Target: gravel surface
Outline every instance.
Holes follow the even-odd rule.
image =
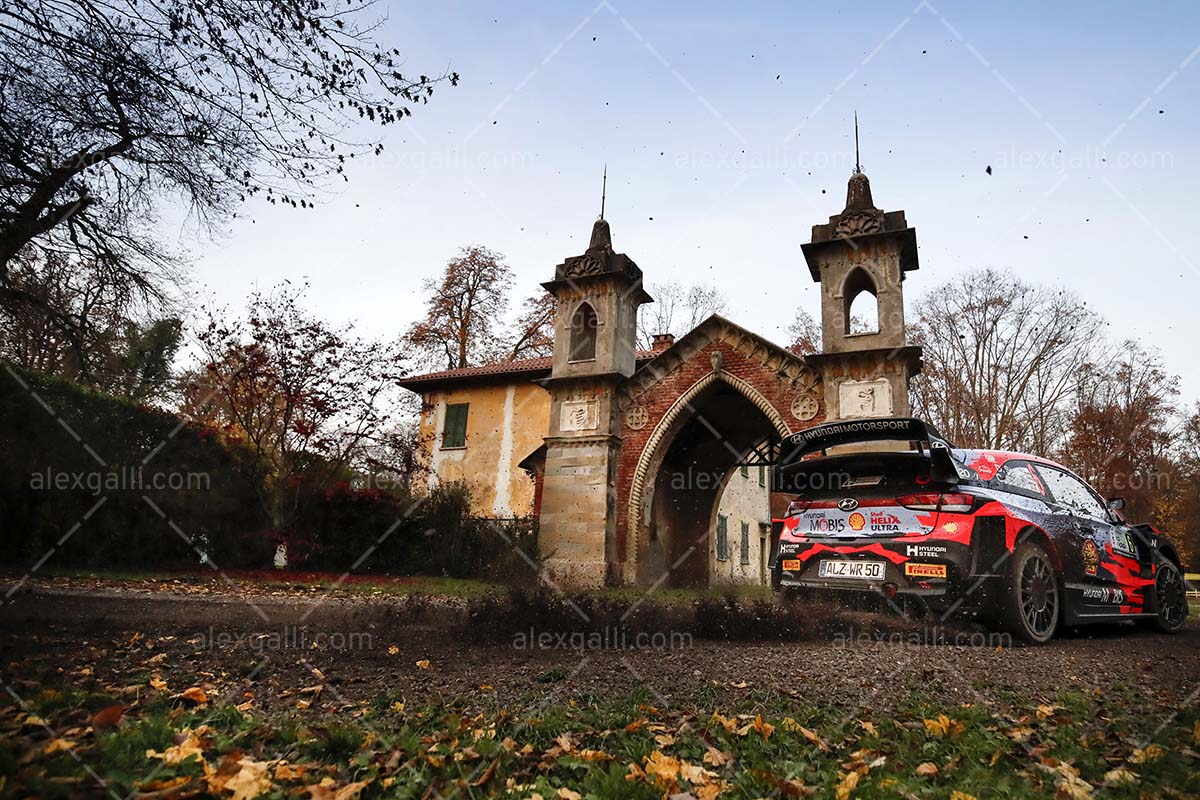
[[[795,643],[738,643],[696,640],[676,642],[674,648],[590,648],[551,637],[547,647],[529,648],[520,641],[502,645],[473,644],[454,623],[460,601],[447,601],[445,616],[423,607],[418,617],[402,598],[330,598],[262,596],[248,601],[231,597],[53,590],[26,586],[0,608],[0,664],[3,680],[20,694],[68,678],[85,690],[88,684],[128,686],[132,693],[152,676],[164,679],[176,691],[197,684],[241,698],[251,694],[258,708],[293,707],[304,689],[323,685],[323,700],[361,701],[385,692],[400,693],[408,703],[459,700],[480,707],[532,707],[573,697],[645,694],[649,701],[664,706],[752,704],[763,690],[792,700],[845,708],[848,713],[883,713],[914,695],[1007,709],[1069,691],[1092,693],[1120,690],[1154,714],[1194,702],[1200,690],[1200,626],[1193,621],[1177,636],[1163,636],[1120,625],[1071,631],[1044,647],[959,646],[952,643],[860,642],[849,629],[820,640]]]

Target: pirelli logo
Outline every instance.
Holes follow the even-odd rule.
[[[782,569],[786,571],[799,571],[801,568],[801,561],[798,559],[784,559],[782,562]]]
[[[947,567],[943,564],[915,563],[906,563],[904,569],[905,575],[911,577],[934,578],[946,579],[947,575]]]

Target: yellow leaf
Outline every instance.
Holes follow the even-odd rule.
[[[860,721],[860,724],[867,733],[873,736],[878,736],[878,731],[875,725],[868,721]]]
[[[203,762],[203,750],[204,744],[194,731],[184,731],[182,741],[160,753],[148,748],[146,752],[146,758],[158,758],[167,764],[178,764],[195,754]]]
[[[702,759],[705,763],[715,767],[720,767],[732,761],[732,754],[726,751],[722,751],[714,747],[710,746]]]
[[[668,734],[658,734],[654,738],[659,747],[667,747],[675,743],[675,736]]]
[[[646,760],[645,773],[655,777],[661,784],[671,784],[680,773],[680,764],[679,760],[664,754],[660,751],[654,751]]]
[[[920,777],[933,777],[937,775],[939,771],[938,767],[932,762],[924,762],[915,768],[915,774]]]
[[[394,656],[399,654],[399,648],[395,645],[390,645],[387,650],[388,654]]]
[[[275,768],[274,775],[274,779],[278,781],[302,780],[309,769],[304,765],[293,765],[285,763],[281,763]]]
[[[1036,716],[1040,719],[1046,719],[1053,716],[1057,706],[1041,704],[1036,708]]]
[[[737,729],[737,725],[736,720],[722,715],[717,711],[713,711],[712,720],[722,726],[726,731],[732,733]]]
[[[714,800],[720,794],[722,787],[716,783],[710,783],[696,788],[695,794],[698,800]]]
[[[1165,752],[1163,748],[1156,744],[1150,744],[1144,749],[1135,749],[1129,760],[1135,764],[1152,763],[1158,760],[1163,756]]]
[[[425,670],[430,668],[430,661],[427,659],[423,659],[416,662],[416,666],[420,669]]]
[[[566,787],[560,787],[555,795],[563,800],[581,800],[582,796],[581,794]]]
[[[949,800],[977,800],[976,796],[956,790],[951,793]]]
[[[191,687],[180,693],[179,698],[198,704],[203,704],[208,702],[208,697],[205,691],[199,687]]]
[[[1108,771],[1104,776],[1104,782],[1108,784],[1137,783],[1139,776],[1135,773],[1122,767]]]
[[[768,740],[774,731],[774,726],[763,721],[760,715],[756,715],[753,726],[755,731],[762,735],[764,741]]]
[[[707,784],[716,774],[709,771],[700,766],[684,761],[680,761],[680,773],[683,778],[693,785],[696,786]]]
[[[149,685],[153,688],[159,691],[166,691],[168,687],[168,683],[156,674],[149,679]]]
[[[405,702],[395,701],[391,704],[390,709],[398,713],[402,713],[405,708]]]
[[[1077,769],[1065,762],[1060,762],[1052,771],[1056,776],[1056,797],[1065,800],[1092,800],[1093,786],[1081,778]]]
[[[59,752],[71,750],[75,746],[76,742],[72,740],[64,738],[55,738],[46,744],[43,748],[43,755],[51,755]]]
[[[856,772],[848,772],[841,780],[836,788],[836,796],[837,800],[847,800],[859,781],[860,773]]]
[[[251,800],[269,791],[273,787],[268,772],[270,766],[269,762],[262,762],[245,758],[239,762],[239,771],[224,784],[224,791],[232,793],[234,800]]]

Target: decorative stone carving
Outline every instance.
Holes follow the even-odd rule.
[[[585,431],[597,429],[599,425],[598,414],[598,403],[595,399],[565,401],[561,403],[560,429],[565,432]]]
[[[632,430],[643,430],[649,421],[649,415],[647,409],[642,405],[635,405],[628,410],[626,414],[626,426]]]
[[[809,391],[804,393],[798,394],[793,398],[790,409],[792,416],[798,420],[804,422],[812,419],[819,413],[819,400],[814,392]]]
[[[603,258],[590,254],[585,254],[568,259],[564,266],[563,278],[573,278],[599,274],[605,271],[605,262]]]
[[[714,350],[710,355],[710,360],[713,372],[720,372],[723,367],[723,353],[718,350]]]
[[[839,385],[839,410],[842,418],[889,416],[892,412],[891,383],[885,378],[866,381],[845,381]]]
[[[834,228],[834,237],[843,238],[881,232],[883,228],[882,212],[866,210],[858,210],[845,212],[838,218]]]

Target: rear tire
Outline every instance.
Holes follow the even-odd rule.
[[[1053,638],[1061,618],[1061,595],[1058,576],[1048,552],[1039,545],[1028,541],[1018,545],[1011,560],[1007,590],[1002,600],[1001,624],[1004,628],[1022,641],[1033,644],[1044,644]]]
[[[1161,632],[1171,634],[1177,633],[1184,625],[1188,611],[1186,588],[1182,574],[1176,565],[1165,560],[1157,569],[1154,590],[1156,598],[1157,613],[1152,622],[1154,628]]]

